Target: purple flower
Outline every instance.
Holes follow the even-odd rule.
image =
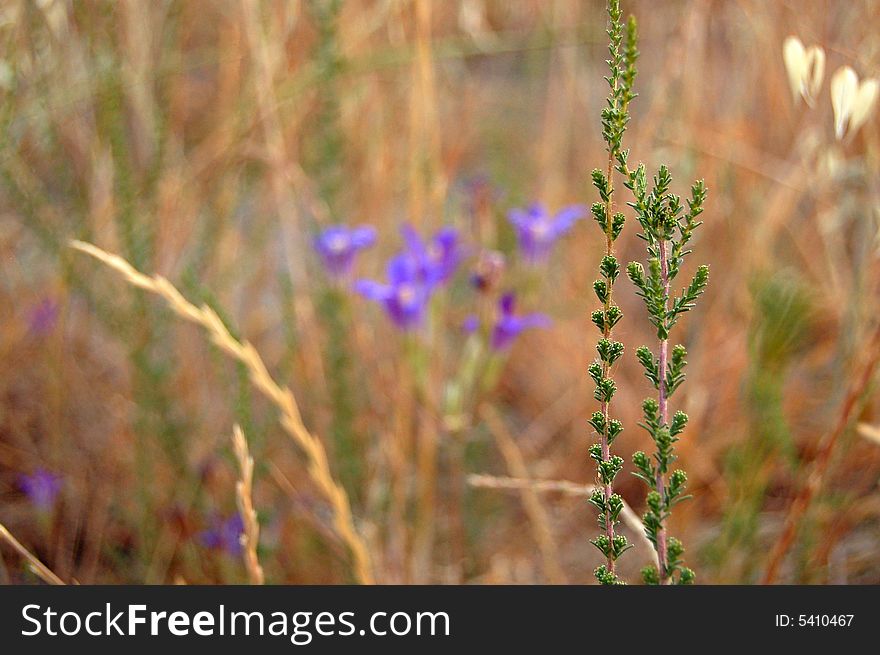
[[[479,318],[475,315],[470,315],[466,317],[461,326],[463,331],[467,334],[472,334],[478,330],[480,323]]]
[[[215,516],[211,521],[209,528],[199,533],[199,540],[206,548],[222,550],[234,557],[240,556],[243,550],[241,538],[244,532],[243,520],[239,514],[235,513],[224,519]]]
[[[541,203],[534,203],[525,210],[519,209],[512,209],[507,217],[516,230],[520,250],[525,260],[532,264],[541,262],[547,259],[555,242],[571,228],[576,221],[584,217],[587,212],[586,208],[580,205],[573,205],[564,208],[552,217]]]
[[[314,247],[321,259],[325,268],[331,277],[338,279],[344,278],[350,274],[357,252],[373,245],[376,240],[376,230],[371,226],[362,226],[350,229],[343,226],[332,226],[320,233],[314,240]]]
[[[389,261],[387,269],[388,284],[383,284],[370,280],[359,280],[354,284],[355,291],[368,299],[381,303],[392,320],[400,329],[409,330],[418,327],[423,321],[426,306],[430,298],[430,289],[423,280],[418,261],[406,253],[394,257]]]
[[[407,248],[404,254],[414,259],[414,264],[418,278],[430,289],[449,280],[455,271],[462,258],[462,253],[457,232],[454,228],[449,227],[443,228],[436,233],[428,243],[424,241],[411,225],[406,224],[402,229],[402,234]]]
[[[51,331],[57,321],[59,313],[59,304],[50,298],[46,298],[32,308],[29,314],[28,321],[28,325],[30,333],[36,336],[41,336],[46,334]]]
[[[508,349],[520,333],[527,329],[542,327],[547,327],[552,323],[546,315],[538,313],[520,316],[514,315],[515,305],[515,299],[512,293],[503,295],[499,302],[499,313],[493,328],[491,338],[491,347],[497,351]]]
[[[19,485],[30,501],[36,508],[42,511],[47,511],[52,508],[60,491],[62,483],[60,477],[44,469],[41,468],[34,471],[32,475],[22,475],[19,479]]]
[[[420,326],[423,321],[426,308],[433,292],[437,286],[449,280],[460,262],[462,255],[457,232],[452,228],[444,228],[437,232],[429,242],[425,242],[409,224],[401,229],[407,248],[388,261],[387,272],[388,284],[383,284],[369,280],[358,280],[354,286],[355,291],[366,298],[381,303],[392,320],[400,329],[409,330]]]

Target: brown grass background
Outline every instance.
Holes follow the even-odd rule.
[[[260,559],[270,583],[351,582],[350,562],[296,449],[284,438],[273,408],[250,387],[245,373],[164,307],[66,245],[77,237],[124,256],[140,271],[165,275],[193,302],[209,302],[238,336],[251,340],[278,381],[291,386],[309,429],[324,440],[335,472],[344,460],[361,468],[358,488],[348,488],[357,524],[381,582],[529,583],[593,581],[595,513],[580,496],[541,489],[525,505],[519,492],[467,486],[467,473],[521,477],[499,445],[513,441],[529,478],[592,483],[587,420],[595,405],[586,371],[596,338],[589,321],[601,234],[584,220],[560,244],[539,274],[507,270],[529,309],[552,315],[555,326],[520,339],[493,388],[459,433],[449,434],[433,402],[417,390],[405,357],[406,344],[375,307],[353,297],[332,321],[325,307],[328,286],[310,246],[311,234],[334,222],[375,225],[381,238],[358,262],[359,274],[377,278],[399,243],[398,226],[407,219],[426,232],[447,223],[511,254],[513,242],[505,211],[538,198],[554,207],[595,200],[588,173],[604,161],[598,116],[606,94],[604,3],[590,0],[347,0],[332,22],[329,1],[195,0],[183,2],[9,0],[0,10],[0,521],[62,578],[86,583],[243,582],[244,564],[197,542],[210,514],[234,511],[237,469],[228,435],[241,422],[255,458],[254,502],[261,521]],[[695,499],[677,507],[672,523],[701,582],[755,583],[821,438],[832,428],[877,316],[880,142],[877,115],[844,142],[835,142],[827,78],[844,63],[866,78],[880,74],[880,7],[872,1],[632,0],[623,6],[639,18],[642,54],[627,148],[651,169],[667,162],[681,194],[699,175],[711,192],[689,267],[707,261],[713,271],[708,293],[672,336],[689,347],[688,380],[673,401],[692,419],[678,450]],[[854,427],[880,423],[876,396],[869,392],[844,437],[783,569],[782,582],[880,583],[880,447]],[[617,489],[638,512],[645,490],[629,473],[631,452],[650,446],[636,422],[648,386],[630,353],[652,338],[633,287],[622,278],[616,296],[626,316],[616,334],[630,347],[618,369],[616,407],[627,428],[614,447],[628,462]],[[457,330],[471,298],[464,275],[445,296],[429,362],[429,388],[438,394],[454,372],[461,343]],[[827,50],[826,80],[814,109],[792,101],[782,60],[782,42],[790,33]],[[54,511],[38,516],[17,487],[17,478],[41,466],[63,475],[64,487]],[[45,336],[28,330],[29,312],[46,297],[60,304],[59,320]],[[624,575],[633,582],[651,554],[626,527],[637,546],[620,560]],[[492,181],[492,203],[474,215],[468,183],[479,175]],[[643,256],[631,216],[618,251],[623,262]],[[0,579],[30,580],[14,552],[3,550]],[[330,437],[342,417],[355,444],[354,455]]]

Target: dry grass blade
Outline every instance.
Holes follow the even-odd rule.
[[[208,306],[197,307],[184,298],[168,280],[158,275],[148,276],[138,271],[123,258],[81,241],[71,241],[72,247],[91,256],[115,270],[134,286],[162,297],[174,312],[183,318],[204,328],[209,334],[214,344],[248,369],[251,381],[280,411],[282,427],[305,454],[309,476],[333,510],[333,523],[338,535],[351,552],[355,577],[361,584],[373,584],[374,580],[369,553],[355,527],[347,493],[332,477],[324,445],[304,425],[294,396],[289,388],[280,386],[271,376],[258,352],[249,342],[237,340],[230,334],[217,314]]]
[[[252,584],[259,585],[264,584],[264,573],[258,558],[257,551],[259,540],[259,525],[256,512],[253,505],[252,490],[254,461],[249,453],[248,446],[241,427],[236,424],[233,430],[233,445],[240,472],[240,478],[236,484],[236,501],[244,526],[244,532],[242,540],[244,549],[243,556],[249,579]]]
[[[468,485],[477,488],[504,490],[519,490],[527,488],[535,492],[550,493],[560,493],[580,497],[590,497],[595,487],[591,485],[585,485],[563,480],[541,480],[480,474],[473,474],[467,477]],[[638,535],[641,542],[649,549],[653,549],[653,544],[645,537],[641,520],[628,504],[624,503],[621,517],[628,527]]]
[[[877,445],[880,445],[880,427],[865,423],[859,423],[857,426],[857,431],[859,435]]]
[[[0,539],[6,542],[23,558],[27,561],[32,571],[41,579],[48,584],[53,585],[65,585],[64,581],[62,580],[36,557],[25,548],[8,530],[1,522],[0,524]]]

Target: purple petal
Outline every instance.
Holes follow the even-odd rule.
[[[516,230],[519,249],[524,259],[530,263],[537,263],[547,258],[556,237],[555,231],[544,206],[536,202],[529,206],[526,211],[514,210],[509,214],[511,223],[515,226]]]
[[[453,249],[457,243],[458,238],[458,234],[456,229],[452,227],[444,227],[435,234],[434,241],[443,248],[444,251],[448,251]]]
[[[241,536],[244,532],[244,524],[240,515],[236,513],[223,520],[215,516],[209,522],[210,527],[197,535],[201,544],[207,548],[223,550],[232,556],[240,556],[242,552]]]
[[[349,241],[348,231],[343,226],[330,226],[318,234],[313,241],[315,249],[322,253],[332,251],[334,243],[343,242],[347,245]]]
[[[223,528],[223,547],[231,556],[239,556],[242,552],[241,536],[244,532],[244,525],[242,517],[237,512],[223,523]]]
[[[499,302],[499,307],[503,317],[507,317],[512,316],[515,309],[515,297],[513,293],[506,293],[501,298]]]
[[[213,529],[205,530],[198,533],[198,541],[204,546],[211,549],[220,548],[222,544],[222,537],[219,530]]]
[[[558,237],[566,232],[579,220],[586,216],[587,212],[586,206],[578,205],[573,205],[562,209],[554,217],[553,222],[554,234]]]
[[[523,316],[513,316],[513,294],[507,294],[500,300],[500,316],[493,327],[490,344],[493,350],[499,351],[508,349],[522,331],[533,328],[548,327],[552,324],[550,320],[545,314],[535,313]]]
[[[51,331],[57,320],[59,312],[59,308],[58,303],[51,299],[47,298],[31,309],[28,321],[28,327],[31,334],[38,336],[44,335]]]
[[[388,299],[392,293],[392,287],[371,280],[361,279],[354,282],[354,291],[365,298],[376,301],[384,301]]]
[[[515,324],[503,321],[500,321],[493,327],[490,344],[492,349],[498,351],[507,349],[513,342],[520,331]]]
[[[424,314],[429,298],[429,292],[422,284],[402,283],[393,287],[393,292],[385,302],[388,313],[396,325],[401,328],[407,330],[417,327],[423,322]]]
[[[520,318],[520,322],[523,329],[538,328],[547,328],[552,326],[552,320],[547,315],[540,313],[534,313],[532,314],[526,315]]]
[[[462,330],[467,334],[471,334],[477,331],[479,327],[479,318],[475,315],[470,315],[462,322]]]
[[[425,279],[428,284],[435,284],[442,283],[451,278],[462,258],[462,254],[458,245],[459,237],[457,231],[451,226],[440,230],[434,237],[430,248],[426,254],[424,265],[425,271]]]
[[[411,224],[407,223],[401,227],[401,233],[406,244],[407,249],[412,253],[419,257],[425,256],[425,246],[420,236]]]
[[[353,266],[355,253],[348,230],[340,226],[332,226],[324,231],[315,238],[313,242],[315,250],[319,255],[326,270],[331,276],[339,278],[346,276]]]
[[[360,226],[360,227],[353,229],[350,236],[352,244],[359,249],[367,248],[375,244],[377,237],[377,232],[375,228],[371,226]]]
[[[50,509],[54,504],[61,487],[61,478],[58,476],[44,469],[36,469],[31,476],[24,475],[20,477],[19,482],[21,489],[25,493],[32,504],[39,509],[45,511]]]
[[[358,251],[371,245],[375,240],[376,236],[375,229],[369,226],[364,226],[352,229],[339,225],[335,225],[327,228],[317,235],[313,241],[314,248],[319,255],[326,270],[333,277],[339,279],[348,277],[353,267],[355,258]]]
[[[508,219],[510,223],[517,227],[525,226],[529,221],[530,217],[528,213],[520,209],[513,209],[508,212]]]
[[[527,210],[530,218],[535,219],[540,219],[547,218],[549,215],[545,205],[541,201],[537,201],[530,204]]]
[[[405,252],[397,255],[390,259],[387,266],[387,276],[390,284],[395,285],[403,283],[410,283],[415,281],[419,274],[419,261],[410,253]]]

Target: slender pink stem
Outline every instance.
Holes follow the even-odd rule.
[[[601,408],[605,421],[606,427],[601,436],[602,459],[607,462],[610,458],[610,449],[607,426],[609,422],[609,403],[604,402]],[[606,512],[605,527],[605,533],[613,548],[613,541],[615,537],[614,523]],[[606,502],[609,501],[613,493],[612,483],[604,484],[604,491]],[[607,566],[610,573],[615,574],[615,558],[609,557],[607,561]]]
[[[666,374],[668,355],[668,339],[661,339],[659,345],[659,406],[660,422],[662,426],[668,426],[668,408],[666,384]],[[667,538],[665,522],[661,521],[660,528],[657,533],[657,541],[656,548],[658,560],[658,568],[661,584],[668,584],[670,581],[667,570]],[[668,309],[669,289],[669,276],[666,241],[662,240],[659,245],[659,250],[661,277],[664,290],[664,313]],[[657,491],[660,496],[661,506],[665,498],[665,490],[663,474],[658,467],[655,480]]]

